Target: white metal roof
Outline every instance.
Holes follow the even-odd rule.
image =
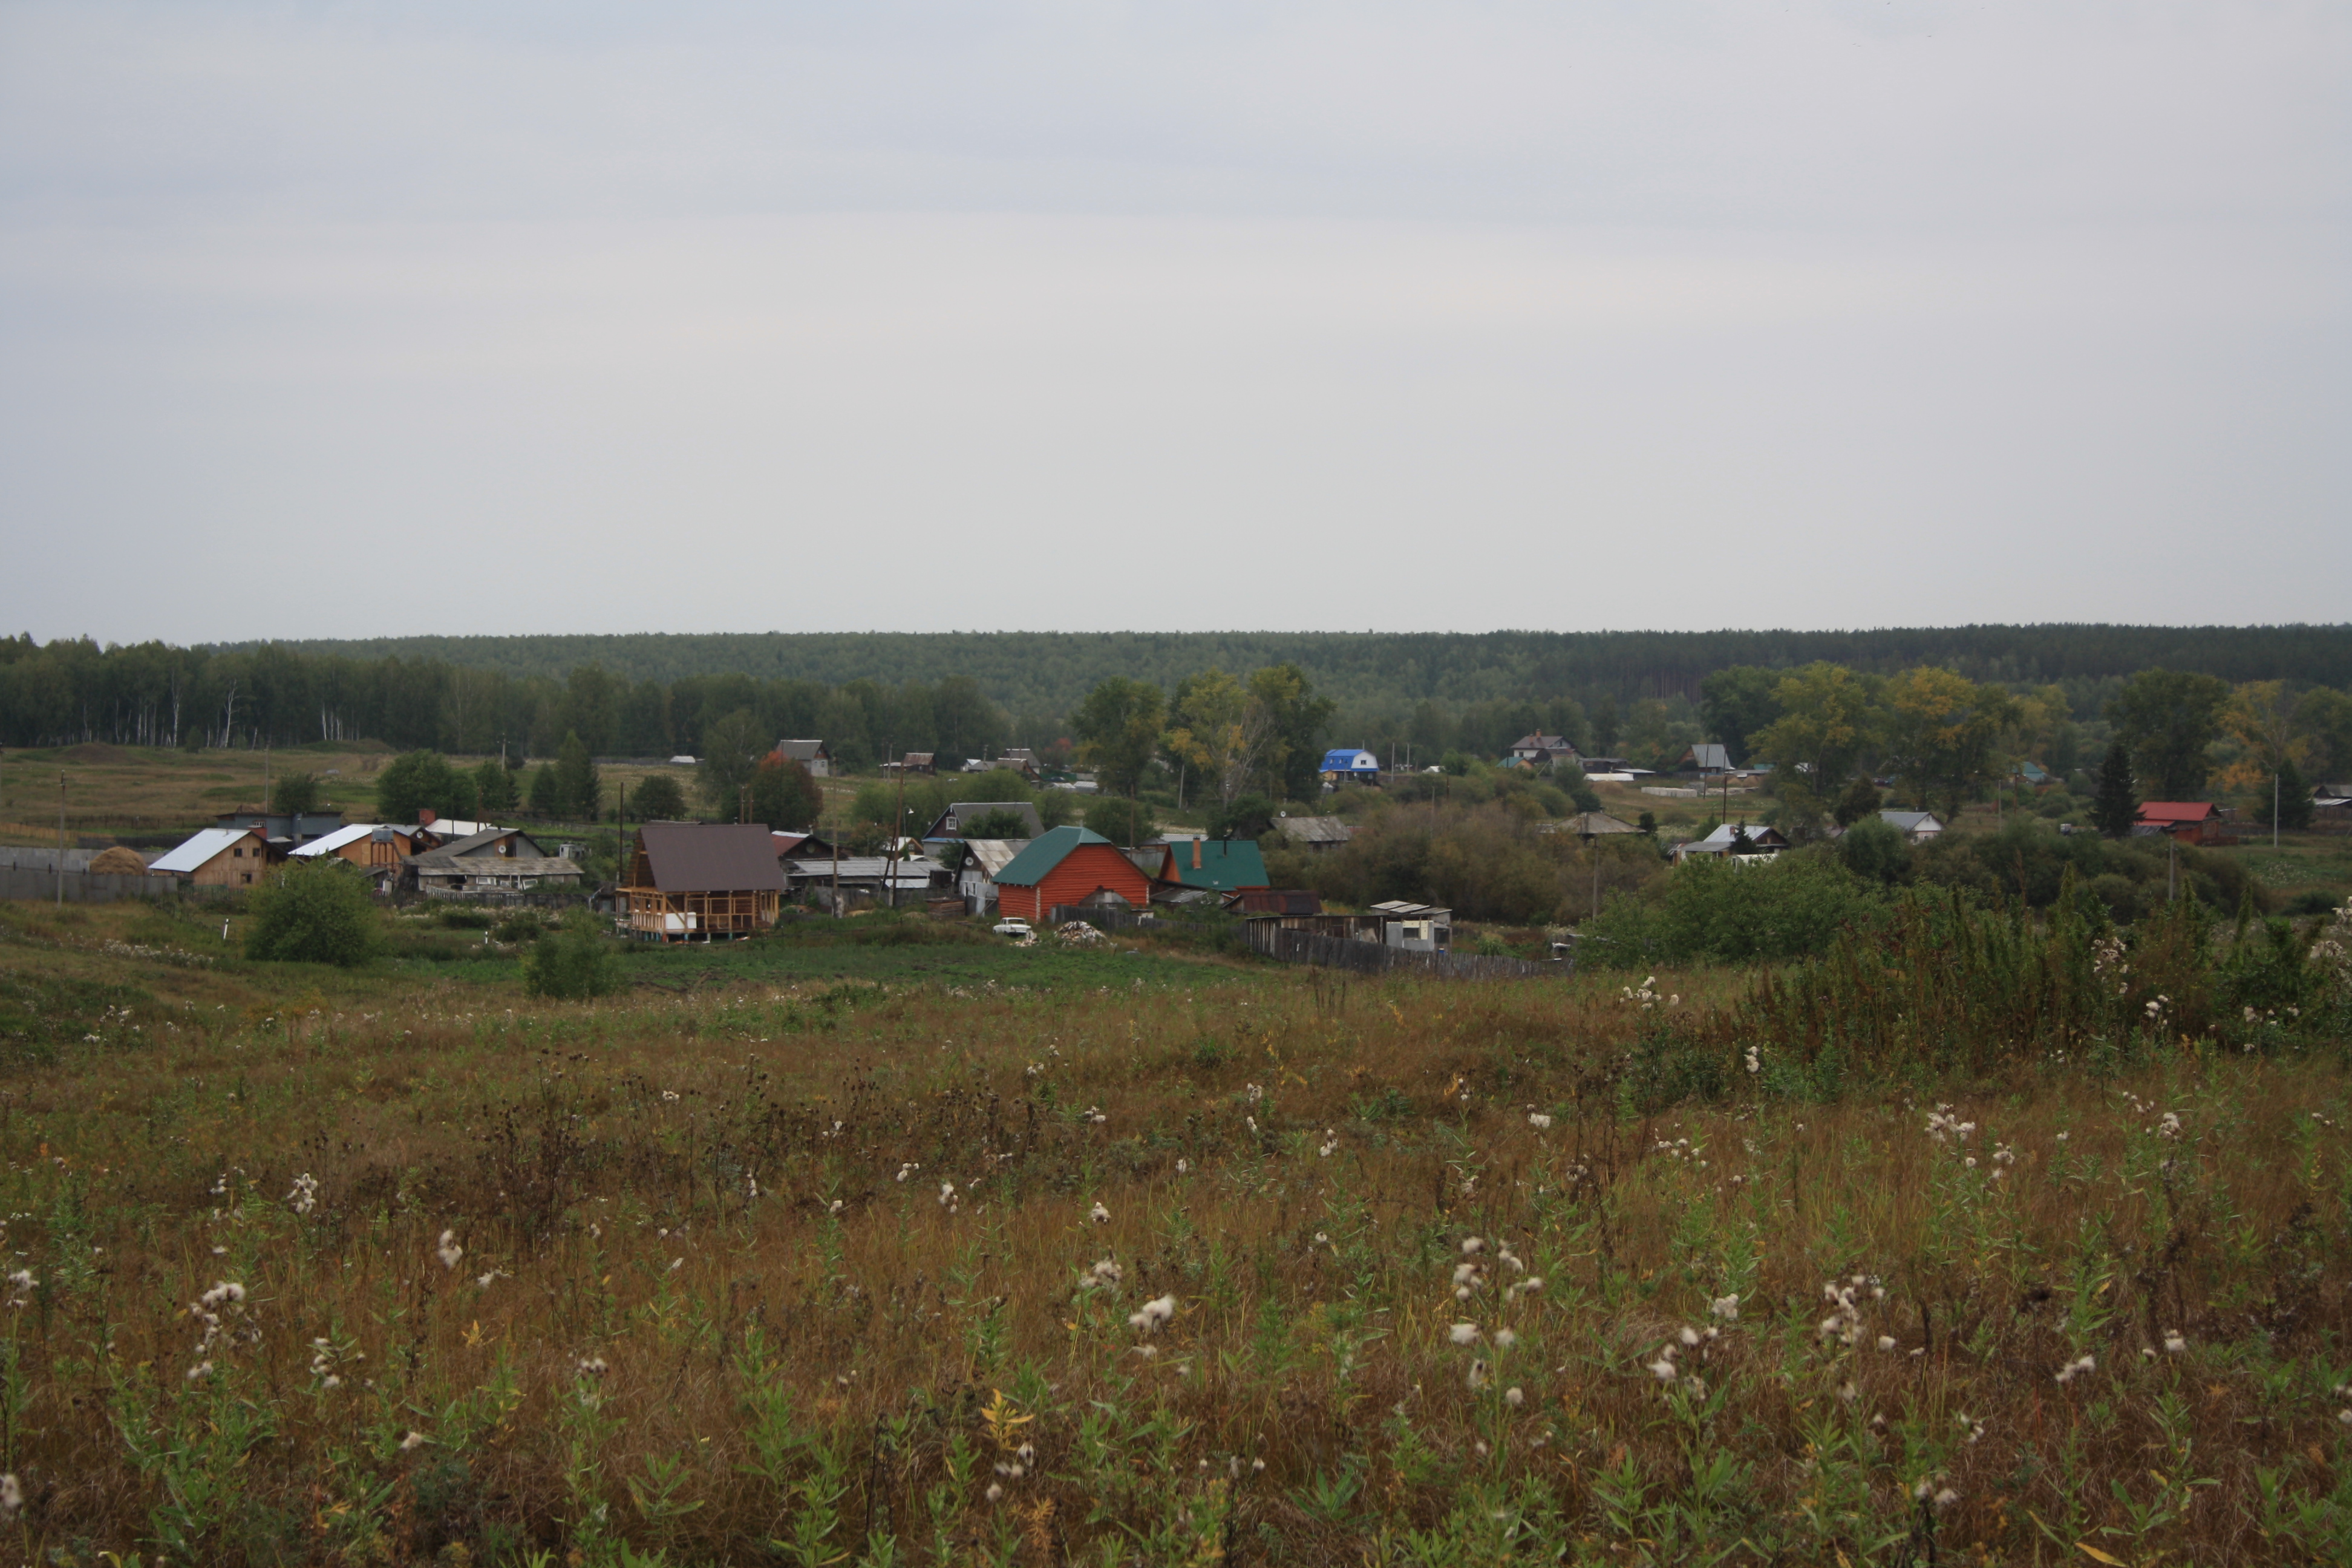
[[[193,873],[236,843],[254,835],[250,829],[214,827],[201,830],[149,865],[150,872]]]
[[[290,858],[310,858],[332,853],[347,845],[363,840],[377,830],[378,824],[352,824],[318,838],[313,839],[290,851]]]

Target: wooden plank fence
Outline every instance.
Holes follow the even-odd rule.
[[[1360,973],[1418,973],[1443,978],[1478,979],[1558,978],[1573,973],[1571,962],[1544,963],[1506,957],[1414,952],[1370,942],[1284,929],[1274,920],[1247,921],[1247,938],[1253,949],[1276,961],[1344,969]]]
[[[70,871],[64,875],[63,902],[79,904],[112,902],[122,899],[170,897],[176,890],[172,878],[132,875],[98,875]],[[0,899],[37,901],[56,900],[59,896],[59,876],[54,871],[0,867]],[[199,899],[224,898],[242,889],[192,885],[176,889],[180,896]]]

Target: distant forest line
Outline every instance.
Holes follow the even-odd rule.
[[[1294,664],[1331,707],[1322,740],[1432,759],[1450,750],[1491,756],[1529,729],[1566,734],[1581,744],[1667,752],[1713,729],[1696,700],[1703,679],[1735,666],[1783,670],[1822,660],[1875,676],[1928,665],[2018,690],[2059,689],[2089,742],[2104,735],[2106,703],[2133,673],[2154,667],[2197,672],[2234,683],[2281,679],[2294,686],[2352,687],[2352,626],[2186,628],[2058,625],[1830,632],[762,634],[432,638],[175,647],[0,638],[0,745],[29,747],[100,741],[136,745],[257,747],[377,740],[397,748],[550,757],[572,732],[597,756],[700,755],[716,737],[823,738],[849,771],[908,750],[981,757],[1011,743],[1058,750],[1074,708],[1100,682],[1118,676],[1169,689],[1213,667],[1233,673]]]
[[[1457,706],[1499,699],[1571,697],[1585,703],[1696,697],[1698,683],[1715,670],[1739,664],[1782,669],[1822,660],[1882,675],[1926,664],[1948,668],[1975,680],[2014,685],[2095,685],[2156,666],[2212,674],[2232,682],[2275,679],[2339,687],[2352,684],[2352,625],[2179,627],[2061,624],[1806,632],[1783,630],[1426,633],[1260,632],[736,633],[417,637],[278,642],[288,651],[359,660],[427,660],[524,677],[556,677],[592,663],[632,683],[726,673],[841,686],[863,679],[891,686],[970,676],[993,701],[1015,714],[1064,714],[1102,680],[1117,675],[1168,686],[1212,666],[1231,671],[1294,663],[1345,710],[1431,700]],[[218,652],[257,646],[223,643]]]

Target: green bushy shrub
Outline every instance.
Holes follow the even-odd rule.
[[[1598,968],[1627,968],[1659,963],[1786,961],[1819,954],[1845,925],[1872,919],[1885,908],[1885,895],[1849,870],[1834,854],[1807,849],[1784,855],[1770,864],[1734,865],[1725,858],[1694,858],[1656,883],[1649,896],[1621,896],[1609,901],[1600,916],[1586,922],[1580,957]]]
[[[520,963],[526,989],[530,994],[558,999],[579,1000],[609,994],[623,985],[620,963],[610,940],[597,933],[587,920],[577,920],[541,937],[525,952]]]
[[[367,963],[382,950],[379,916],[365,877],[347,863],[329,856],[310,864],[289,866],[251,894],[245,940],[246,956],[255,960],[320,963],[351,967]]]

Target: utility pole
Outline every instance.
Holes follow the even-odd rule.
[[[2273,779],[2273,850],[2279,847],[2280,812],[2281,795],[2280,773],[2274,769]]]
[[[894,910],[898,907],[898,872],[899,868],[904,825],[904,803],[906,770],[903,763],[899,770],[893,823],[890,856],[887,864],[888,906]]]
[[[58,858],[57,865],[57,905],[62,909],[66,867],[66,812],[67,794],[66,774],[61,770],[58,776],[59,793]]]

